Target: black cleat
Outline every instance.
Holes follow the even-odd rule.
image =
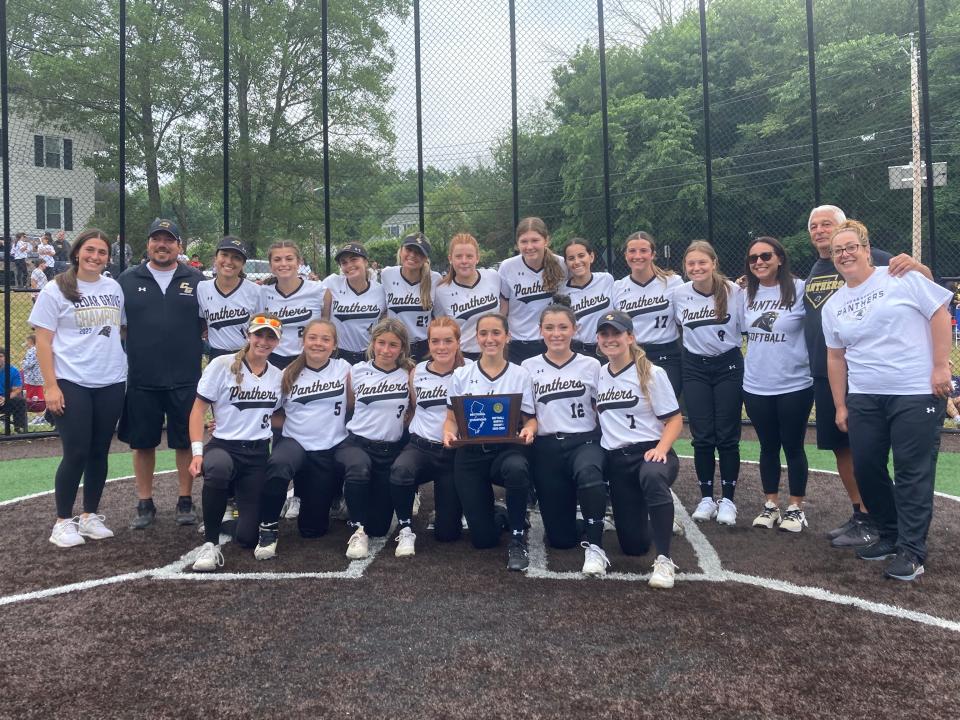
[[[137,508],[137,514],[131,523],[130,528],[138,530],[145,529],[154,524],[156,516],[156,508],[151,498],[150,500],[139,500]]]
[[[908,551],[900,550],[893,561],[887,566],[884,572],[885,577],[906,581],[918,580],[924,574],[924,567],[917,557]]]
[[[197,518],[191,498],[183,497],[178,500],[176,511],[176,524],[180,526],[192,525],[196,524]]]
[[[843,524],[831,530],[827,533],[827,537],[832,540],[849,532],[857,523],[861,518],[859,517],[861,513],[854,512]]]
[[[511,571],[522,571],[527,569],[529,565],[529,556],[526,541],[518,536],[512,539],[508,548],[508,558],[507,569]]]
[[[897,555],[897,550],[895,542],[891,540],[880,538],[866,547],[862,547],[856,551],[857,557],[863,560],[874,561],[883,560]]]

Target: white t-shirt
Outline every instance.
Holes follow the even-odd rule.
[[[660,441],[666,420],[679,412],[678,403],[666,372],[658,366],[651,366],[652,372],[648,388],[650,399],[648,403],[641,389],[635,365],[629,362],[618,374],[611,373],[609,364],[604,365],[599,374],[597,398],[597,407],[601,429],[601,447],[612,450],[643,442]]]
[[[532,380],[528,372],[519,365],[508,363],[505,369],[496,377],[487,376],[478,362],[455,369],[448,393],[447,407],[453,408],[451,398],[467,395],[495,395],[522,394],[521,411],[530,417],[535,415]]]
[[[615,308],[627,313],[633,320],[635,340],[640,345],[655,344],[664,344],[676,341],[680,334],[676,323],[673,296],[677,288],[684,284],[679,275],[671,274],[664,281],[655,276],[645,284],[638,283],[629,275],[616,282],[614,293],[614,302]]]
[[[386,307],[389,316],[395,317],[402,321],[407,328],[411,343],[427,339],[427,333],[432,311],[424,309],[421,303],[421,285],[419,281],[411,283],[403,277],[399,266],[392,266],[382,269],[380,277],[385,294]],[[437,286],[442,276],[437,272],[431,270],[431,301],[435,300]]]
[[[428,368],[428,361],[418,363],[414,371],[414,389],[416,397],[416,410],[409,428],[410,432],[432,442],[442,442],[443,425],[447,416],[447,403],[448,393],[455,369],[447,374],[440,374]],[[465,364],[473,364],[468,359]]]
[[[743,385],[744,391],[757,395],[778,395],[797,391],[812,386],[813,382],[810,372],[809,358],[804,338],[804,281],[794,278],[796,299],[792,307],[783,307],[780,301],[780,285],[769,287],[760,285],[752,303],[748,303],[746,290],[740,296],[741,326],[748,336]]]
[[[31,243],[27,239],[23,239],[16,242],[14,246],[14,259],[16,260],[27,259],[33,248]]]
[[[929,321],[935,311],[950,301],[952,293],[916,272],[910,272],[898,279],[890,275],[887,267],[876,267],[868,279],[853,289],[844,284],[825,304],[822,313],[824,337],[828,348],[844,349],[848,370],[848,387],[851,394],[910,395],[924,395],[932,393],[931,376],[933,366],[932,341]]]
[[[268,439],[272,436],[271,417],[280,404],[282,371],[268,362],[261,376],[254,374],[245,361],[241,367],[242,383],[238,386],[230,367],[234,360],[233,355],[224,355],[211,360],[204,370],[197,388],[197,396],[211,404],[216,422],[213,437],[225,440],[237,440],[250,441]]]
[[[298,356],[302,349],[302,335],[307,324],[314,318],[320,318],[322,314],[324,293],[322,285],[316,281],[301,280],[299,285],[290,295],[284,295],[275,284],[261,286],[263,310],[277,315],[283,323],[283,334],[274,354],[286,357]]]
[[[332,357],[324,366],[316,369],[306,366],[298,376],[289,394],[284,396],[282,405],[285,415],[282,436],[294,439],[307,451],[327,450],[336,446],[347,437],[346,423],[347,409],[347,379],[350,373],[350,365],[344,360]]]
[[[584,343],[597,344],[597,324],[601,313],[606,312],[611,306],[614,293],[614,281],[613,276],[605,272],[597,272],[592,274],[589,284],[581,288],[571,285],[571,281],[567,281],[562,291],[570,297],[571,303],[571,308],[576,316],[578,325],[575,339]]]
[[[476,327],[478,319],[485,314],[498,312],[500,301],[500,291],[501,281],[497,271],[490,269],[478,269],[478,278],[472,286],[460,284],[455,280],[448,284],[438,284],[436,288],[434,312],[435,317],[448,316],[457,321],[461,329],[461,347],[464,352],[479,353],[480,349],[476,339]]]
[[[715,357],[741,346],[740,305],[740,295],[743,291],[736,285],[727,281],[728,293],[727,312],[725,317],[717,319],[715,309],[715,301],[713,295],[704,295],[695,289],[692,282],[687,282],[675,290],[673,300],[675,305],[676,321],[683,329],[683,347],[696,355]]]
[[[399,367],[391,371],[385,371],[376,366],[373,361],[366,361],[354,365],[351,370],[351,379],[354,396],[354,413],[346,427],[349,431],[368,440],[394,442],[400,440],[404,427],[404,416],[409,406],[409,372]]]
[[[555,365],[544,353],[522,361],[522,367],[531,375],[538,423],[538,435],[566,434],[590,432],[597,428],[595,403],[600,366],[599,360],[576,353],[564,365]]]
[[[54,259],[55,251],[52,245],[41,242],[37,248],[38,258],[44,268],[54,268]]]
[[[338,346],[342,349],[352,352],[364,352],[369,345],[372,329],[386,309],[386,300],[383,286],[370,280],[364,292],[358,294],[350,285],[343,275],[333,275],[324,280],[326,289],[332,295],[331,318],[337,328]]]
[[[115,280],[102,276],[93,282],[77,281],[81,299],[75,303],[65,299],[56,282],[49,282],[38,295],[28,321],[30,325],[54,332],[52,347],[57,378],[91,388],[102,387],[125,381],[127,377],[127,358],[121,343],[120,331],[124,299],[121,288]]]
[[[215,279],[201,281],[197,287],[197,295],[200,317],[207,321],[208,341],[211,347],[218,350],[237,351],[244,347],[246,340],[246,329],[249,324],[250,318],[263,310],[262,303],[261,287],[249,280],[243,279],[229,294],[223,294],[217,286]]]
[[[146,266],[149,271],[152,275],[157,283],[162,293],[165,294],[168,287],[177,269],[175,266],[168,270],[160,270],[155,268],[148,262]]]
[[[39,268],[35,268],[31,273],[31,279],[36,285],[36,290],[42,290],[48,282],[46,274]]]
[[[503,260],[498,270],[501,282],[501,295],[509,301],[508,316],[511,337],[515,340],[524,341],[533,341],[540,340],[539,320],[541,312],[549,304],[554,294],[563,291],[566,278],[566,270],[563,257],[553,255],[564,270],[564,276],[556,290],[546,291],[543,286],[543,277],[545,265],[538,271],[529,267],[520,254]]]

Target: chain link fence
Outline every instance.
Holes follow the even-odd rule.
[[[142,260],[148,224],[156,217],[172,218],[181,228],[186,259],[207,267],[222,233],[239,234],[261,260],[274,239],[293,239],[319,278],[330,272],[330,248],[361,239],[378,265],[393,264],[400,237],[422,228],[435,246],[435,269],[445,269],[447,240],[456,232],[471,232],[480,240],[484,263],[493,264],[513,253],[513,229],[519,216],[540,215],[552,230],[555,250],[569,237],[587,237],[597,248],[597,267],[624,276],[623,241],[634,230],[657,236],[661,264],[678,270],[688,241],[704,237],[716,244],[725,273],[736,276],[750,238],[768,234],[784,239],[797,273],[804,275],[814,258],[805,227],[811,206],[833,203],[867,224],[878,247],[920,256],[946,284],[960,277],[960,196],[955,175],[960,152],[960,5],[938,0],[598,0],[493,0],[483,3],[445,3],[438,0],[315,0],[307,4],[244,0],[200,4],[187,0],[20,0],[4,5],[6,75],[3,79],[5,174],[4,182],[3,349],[27,386],[43,385],[34,371],[27,320],[35,290],[67,266],[70,241],[84,228],[96,225],[115,237],[111,272]],[[5,383],[2,435],[48,432],[41,402]]]

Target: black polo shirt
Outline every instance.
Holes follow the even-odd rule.
[[[163,389],[196,385],[201,375],[202,339],[204,324],[199,312],[197,285],[203,278],[201,274],[185,264],[177,263],[175,272],[164,294],[145,263],[141,263],[123,272],[117,280],[123,290],[126,316],[126,349],[129,368],[128,385],[134,387]]]

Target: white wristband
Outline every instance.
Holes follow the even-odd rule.
[[[192,456],[202,456],[204,447],[203,443],[198,441],[199,442],[191,442]]]

